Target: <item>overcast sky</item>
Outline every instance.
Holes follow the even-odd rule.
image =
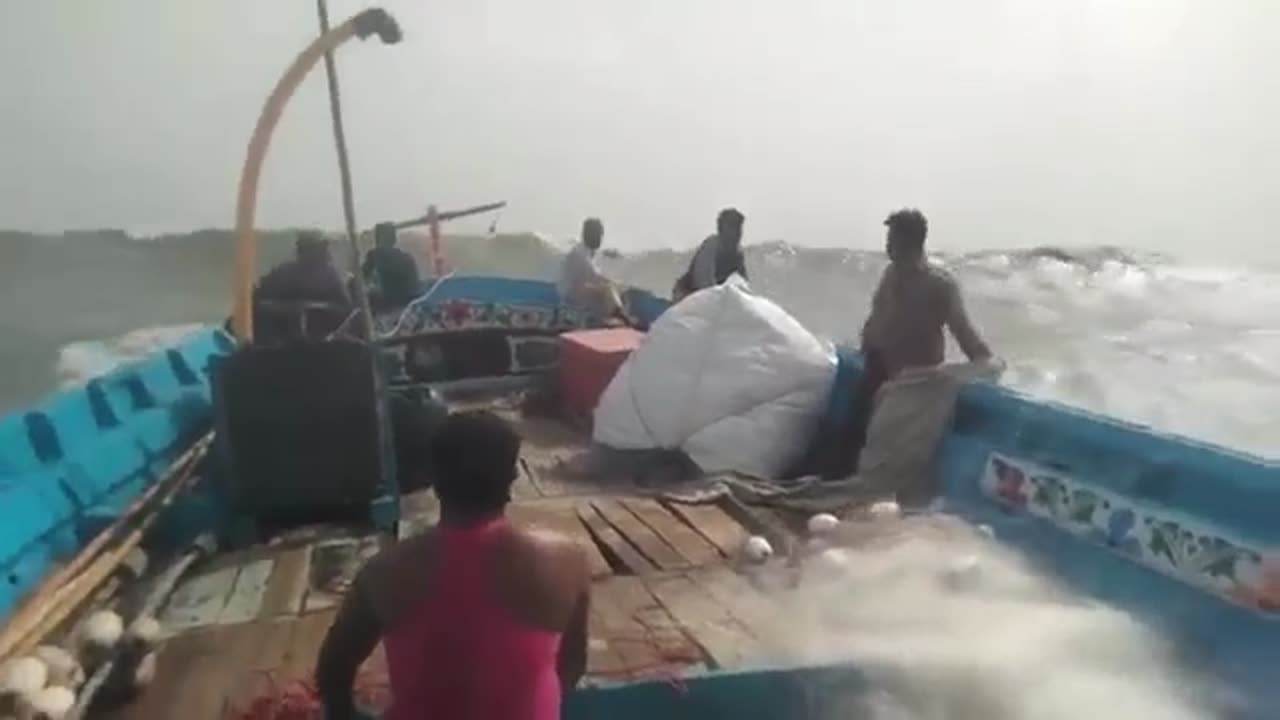
[[[1253,260],[1271,257],[1280,189],[1280,1],[1254,0],[388,0],[406,34],[400,47],[349,44],[339,58],[361,224],[420,213],[432,200],[445,206],[508,199],[502,228],[569,236],[586,213],[604,217],[611,242],[626,248],[692,245],[709,231],[717,208],[734,203],[748,214],[748,239],[874,248],[886,210],[916,204],[932,216],[935,247],[952,250],[1054,243],[1130,245],[1192,256]],[[50,230],[120,226],[140,232],[230,225],[235,185],[249,132],[270,86],[316,30],[311,0],[8,0],[0,30],[0,227]],[[322,73],[316,72],[290,106],[268,160],[260,216],[265,225],[342,224]],[[330,0],[338,20],[365,5],[353,0]]]

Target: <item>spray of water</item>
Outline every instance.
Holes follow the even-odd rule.
[[[768,646],[781,662],[851,663],[867,672],[875,691],[852,697],[840,716],[886,720],[1063,720],[1093,717],[1135,720],[1205,720],[1215,716],[1207,705],[1212,687],[1177,664],[1171,648],[1158,634],[1125,613],[1074,595],[1036,572],[1023,558],[956,520],[940,517],[888,521],[870,533],[863,527],[854,546],[812,552],[801,561],[799,571],[772,568],[755,577],[788,611],[785,620],[764,631]]]

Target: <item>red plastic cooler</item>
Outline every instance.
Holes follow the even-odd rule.
[[[609,328],[569,332],[560,335],[559,351],[561,399],[564,409],[574,414],[589,415],[594,411],[600,397],[619,368],[633,350],[637,348],[644,337],[643,333],[630,328]]]

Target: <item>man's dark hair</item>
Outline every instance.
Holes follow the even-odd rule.
[[[316,259],[324,257],[328,251],[328,242],[321,233],[314,231],[303,231],[298,233],[295,242],[295,253],[299,258]]]
[[[726,208],[719,212],[717,219],[717,228],[732,227],[741,227],[746,217],[736,208]]]
[[[590,217],[585,219],[582,226],[582,235],[588,235],[588,230],[593,229],[601,233],[603,233],[603,223],[598,217]]]
[[[442,421],[431,440],[431,455],[435,470],[434,479],[435,491],[444,509],[466,515],[482,515],[500,512],[510,500],[510,488],[516,477],[521,441],[519,436],[507,421],[488,411],[453,413]]]
[[[373,233],[376,244],[396,245],[397,240],[397,231],[395,225],[390,222],[380,222],[374,226]]]
[[[928,232],[928,221],[924,214],[917,209],[908,208],[894,212],[885,220],[884,224],[899,237],[906,241],[923,248]]]

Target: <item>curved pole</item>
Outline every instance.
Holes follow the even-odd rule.
[[[361,12],[317,38],[299,54],[277,83],[262,109],[249,144],[239,183],[236,210],[235,241],[236,245],[233,292],[232,325],[235,335],[242,343],[250,341],[253,335],[252,304],[253,285],[256,272],[256,234],[254,225],[259,181],[264,159],[275,129],[286,105],[305,77],[323,57],[354,37],[365,38],[375,33],[387,45],[400,40],[400,31],[394,19],[382,9],[372,8]]]

